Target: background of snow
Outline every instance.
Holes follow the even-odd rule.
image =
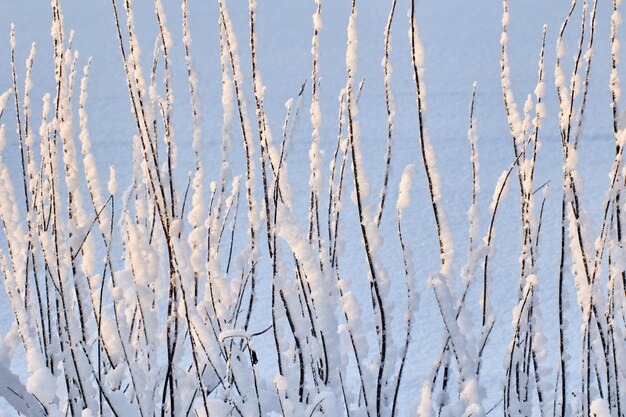
[[[481,174],[480,214],[483,231],[493,188],[500,174],[514,159],[502,102],[500,82],[500,39],[502,6],[500,1],[439,0],[418,2],[416,14],[424,47],[428,112],[426,120],[442,180],[442,200],[455,240],[457,273],[464,261],[467,232],[466,212],[471,196],[469,145],[466,136],[472,81],[478,81],[477,117]],[[405,238],[413,253],[421,301],[401,395],[411,403],[416,399],[423,374],[438,355],[444,332],[432,291],[425,286],[427,277],[438,270],[438,245],[418,147],[414,84],[411,73],[408,36],[407,1],[399,1],[393,32],[391,59],[394,69],[392,86],[396,101],[394,166],[388,202],[395,202],[398,181],[405,165],[412,162],[419,167],[411,202],[404,215]],[[558,109],[553,80],[556,34],[569,5],[564,1],[527,0],[512,1],[508,41],[513,87],[519,107],[535,85],[542,26],[548,24],[546,55],[546,105],[548,113],[541,136],[543,147],[538,160],[536,185],[552,180],[551,194],[546,204],[539,267],[544,332],[551,352],[556,354],[556,291],[558,264],[562,150],[558,133]],[[92,55],[88,105],[93,150],[102,174],[115,164],[121,188],[129,178],[133,126],[110,1],[64,0],[62,4],[66,29],[75,29],[74,46],[81,54],[81,66]],[[310,78],[310,47],[314,1],[259,2],[257,10],[258,61],[266,88],[266,110],[275,136],[279,134],[284,115],[284,101],[297,95],[303,80]],[[382,179],[386,134],[386,121],[382,67],[383,33],[389,6],[387,1],[370,0],[358,2],[359,76],[367,78],[359,106],[362,150],[373,195],[377,197]],[[588,208],[598,219],[614,151],[608,85],[610,66],[609,25],[611,9],[607,3],[599,5],[595,55],[592,71],[591,95],[581,143],[579,168],[586,183],[583,198]],[[494,284],[492,298],[497,323],[485,356],[483,380],[497,396],[504,373],[503,357],[511,335],[511,310],[517,301],[520,238],[518,192],[515,180],[496,220],[496,256],[491,263]],[[0,92],[11,86],[9,36],[10,22],[16,26],[18,75],[23,82],[23,65],[32,40],[38,44],[32,91],[34,116],[40,113],[42,93],[52,90],[54,74],[50,35],[51,13],[48,2],[36,0],[0,0]],[[221,86],[216,2],[189,0],[194,57],[200,80],[199,92],[204,112],[202,127],[208,178],[217,176],[221,139]],[[325,1],[322,11],[324,26],[320,34],[321,105],[324,116],[321,132],[322,147],[329,151],[336,141],[338,93],[345,84],[346,27],[351,6],[348,1]],[[180,10],[176,2],[166,2],[169,26],[177,42],[174,52],[175,126],[180,155],[179,174],[183,184],[192,165],[192,130],[180,29]],[[290,179],[296,201],[303,207],[308,195],[310,124],[304,108],[290,153]],[[231,1],[228,6],[236,29],[246,80],[250,79],[247,2]],[[143,57],[150,61],[156,26],[152,2],[135,2],[136,25],[144,47]],[[364,271],[348,266],[349,254],[361,250],[355,210],[347,204],[343,227],[346,253],[342,268],[356,278]],[[388,210],[381,259],[389,260],[385,265],[392,280],[402,279],[400,253]],[[5,333],[13,318],[4,292],[0,297],[0,335]],[[6,159],[17,175],[19,166],[16,139],[7,146]],[[7,109],[2,121],[12,127],[13,109]],[[244,172],[240,159],[235,158],[233,172]],[[568,41],[573,51],[573,36],[579,28],[572,25]],[[577,350],[578,337],[572,340],[572,350]],[[573,282],[569,280],[570,296],[574,297]],[[233,148],[241,154],[239,142]],[[496,400],[485,403],[487,410]]]

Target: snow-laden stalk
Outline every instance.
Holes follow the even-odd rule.
[[[309,111],[312,128],[312,142],[309,150],[310,168],[310,172],[309,185],[310,189],[309,214],[309,240],[313,241],[314,235],[320,252],[320,264],[323,269],[322,246],[322,242],[320,236],[319,208],[320,190],[322,182],[320,146],[320,130],[322,121],[322,117],[320,103],[320,89],[319,74],[320,70],[319,59],[319,33],[322,27],[322,18],[321,13],[323,1],[319,0],[315,0],[315,11],[313,15],[313,29],[311,53],[312,57],[311,84],[311,102]]]
[[[366,207],[365,202],[369,195],[369,185],[364,170],[360,148],[359,137],[357,94],[354,79],[358,64],[356,17],[357,13],[356,0],[353,0],[348,25],[348,43],[346,53],[347,78],[346,87],[346,99],[348,139],[354,183],[354,190],[363,246],[367,262],[372,302],[376,323],[376,331],[378,338],[378,354],[376,366],[375,413],[381,416],[381,410],[387,393],[382,391],[387,384],[385,379],[388,356],[388,350],[392,342],[387,331],[390,319],[387,315],[389,304],[385,297],[389,284],[381,265],[375,257],[381,239],[371,207]]]
[[[439,301],[450,301],[454,300],[453,305],[457,305],[457,297],[454,290],[453,258],[454,254],[452,238],[441,202],[440,178],[436,166],[435,157],[425,123],[425,91],[423,85],[424,70],[423,66],[424,56],[424,50],[419,38],[417,24],[415,16],[415,1],[412,0],[408,15],[409,19],[409,36],[411,48],[411,55],[413,79],[415,84],[418,119],[418,136],[420,153],[426,177],[430,201],[434,217],[439,248],[439,256],[440,266],[439,279],[433,281],[433,288]],[[460,372],[467,372],[468,352],[461,352],[453,344],[453,338],[458,338],[458,342],[466,347],[468,336],[457,327],[457,315],[453,307],[440,304],[440,312],[447,332],[446,337],[446,347],[450,342]],[[431,411],[432,394],[434,383],[427,379],[422,388],[422,398],[418,413],[423,416],[430,415]],[[484,413],[480,404],[481,398],[465,395],[460,392],[462,398],[472,412]],[[442,391],[446,391],[448,387],[448,381],[447,377],[450,367],[448,349],[444,348]],[[463,389],[474,383],[467,377],[459,381]],[[440,412],[447,407],[444,394],[438,406]],[[441,365],[436,364],[433,380],[435,380]]]
[[[535,219],[534,182],[538,150],[540,146],[539,133],[545,111],[543,102],[544,86],[544,58],[546,31],[544,27],[539,59],[538,80],[534,91],[536,98],[534,106],[530,94],[524,106],[524,117],[521,121],[511,89],[510,70],[508,63],[508,40],[509,8],[508,0],[504,0],[503,7],[501,46],[501,81],[506,113],[512,138],[520,191],[522,238],[522,253],[520,259],[520,301],[524,296],[523,290],[526,286],[526,281],[532,277],[536,286],[539,279],[536,273],[538,247],[534,246],[539,227]],[[515,338],[522,342],[511,343],[510,360],[507,366],[507,379],[504,390],[504,410],[507,415],[531,408],[532,391],[529,386],[535,382],[540,411],[545,414],[545,397],[541,383],[541,377],[537,364],[537,351],[542,349],[538,342],[542,340],[537,318],[539,310],[535,297],[531,297],[521,310],[514,313],[527,315],[524,321],[516,320],[523,325],[515,328]],[[511,397],[511,391],[517,392],[514,401]],[[532,154],[527,156],[528,149],[532,144]],[[531,127],[531,112],[534,108],[534,114]],[[534,378],[529,374],[534,368]]]
[[[606,369],[610,369],[610,360],[606,327],[603,323],[603,313],[599,300],[601,296],[597,282],[600,278],[600,267],[609,238],[612,221],[610,220],[611,206],[617,201],[621,186],[620,174],[622,162],[623,144],[622,133],[615,122],[613,126],[616,137],[615,159],[610,172],[610,185],[603,206],[603,218],[598,237],[593,248],[586,242],[591,242],[590,229],[588,215],[580,203],[579,187],[580,180],[576,168],[576,153],[577,137],[572,138],[574,101],[579,94],[578,79],[578,71],[583,50],[588,4],[584,1],[581,35],[574,63],[569,94],[563,75],[561,59],[564,53],[563,36],[571,11],[563,24],[557,43],[557,90],[561,106],[560,125],[565,161],[563,170],[564,174],[562,212],[561,282],[562,282],[566,216],[569,221],[570,244],[573,260],[573,271],[576,279],[578,301],[583,317],[582,392],[581,411],[587,414],[592,407],[592,390],[594,375],[598,392],[603,392],[605,384],[611,397],[610,379],[602,382],[598,374],[598,363]],[[593,53],[593,40],[595,31],[597,2],[594,1],[589,19],[590,25],[588,46],[583,58],[586,62],[586,86]],[[610,84],[613,108],[619,99],[618,74],[613,70]],[[586,101],[587,88],[585,87],[577,114],[582,115]],[[612,41],[612,66],[616,61],[617,44]],[[611,33],[613,37],[616,32],[616,23],[613,13]],[[565,411],[565,399],[562,393],[561,416]],[[561,337],[561,349],[563,352],[563,341]],[[565,373],[562,369],[562,381]]]
[[[259,233],[259,223],[256,199],[254,196],[253,189],[255,181],[254,147],[251,136],[251,131],[249,119],[247,112],[247,105],[244,94],[241,89],[243,80],[240,67],[238,53],[236,47],[236,39],[232,29],[232,25],[225,2],[222,0],[219,2],[220,10],[220,24],[224,31],[226,48],[229,58],[231,66],[231,71],[237,102],[237,106],[246,159],[246,178],[245,185],[248,204],[248,213],[250,248],[250,265],[254,264],[257,256],[257,237]],[[256,286],[256,270],[252,265],[250,282],[251,286],[249,301],[245,323],[245,329],[249,326],[250,318],[254,302],[254,297]]]
[[[422,80],[424,73],[423,65],[424,51],[417,30],[417,23],[415,17],[415,1],[412,0],[409,15],[409,34],[411,50],[413,77],[415,84],[418,115],[418,136],[421,156],[425,171],[431,203],[436,225],[442,274],[450,286],[453,251],[451,245],[448,227],[440,204],[440,179],[435,167],[434,155],[424,120],[425,96]]]
[[[395,114],[395,107],[393,94],[391,88],[392,67],[390,62],[391,42],[391,34],[397,0],[392,0],[389,14],[384,34],[384,54],[382,64],[384,73],[385,95],[385,101],[387,117],[387,144],[385,158],[385,168],[382,188],[380,194],[380,201],[376,217],[376,223],[380,226],[382,219],[391,167],[392,152],[393,125]]]
[[[272,211],[274,208],[270,204],[270,199],[269,180],[272,176],[268,171],[268,161],[271,151],[269,147],[271,143],[271,134],[267,125],[264,107],[264,101],[265,87],[261,79],[261,74],[258,66],[256,46],[257,40],[255,29],[256,15],[256,0],[249,0],[249,19],[250,33],[249,37],[250,41],[253,91],[255,100],[257,124],[258,124],[258,135],[261,159],[261,173],[263,188],[263,194],[265,210],[265,219],[268,248],[270,258],[275,256],[275,248],[272,247],[273,241],[272,218],[273,216]]]
[[[403,237],[401,224],[403,212],[410,205],[410,191],[412,186],[413,178],[416,173],[416,166],[410,165],[405,168],[400,181],[397,204],[396,203],[397,217],[397,226],[398,236],[402,251],[407,294],[407,311],[405,315],[406,325],[406,334],[400,357],[400,363],[396,380],[393,391],[393,400],[391,410],[391,417],[396,415],[398,395],[403,375],[404,368],[410,343],[413,337],[413,325],[417,312],[419,300],[419,295],[415,289],[415,276],[412,259],[412,254],[410,249],[406,244]]]

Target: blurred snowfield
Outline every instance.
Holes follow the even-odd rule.
[[[416,17],[425,51],[426,121],[442,181],[442,202],[455,240],[455,270],[457,278],[466,259],[468,222],[466,213],[471,200],[470,150],[467,135],[472,84],[476,80],[478,88],[475,116],[477,121],[481,192],[479,196],[480,236],[485,233],[493,190],[500,175],[515,160],[503,105],[500,78],[501,1],[493,0],[418,1]],[[413,252],[420,303],[401,396],[407,414],[413,413],[422,379],[441,350],[444,332],[441,318],[426,280],[440,268],[434,222],[418,147],[416,104],[409,49],[408,1],[400,1],[393,30],[392,87],[396,102],[394,153],[389,201],[394,205],[401,173],[407,163],[418,165],[411,202],[403,217],[406,242]],[[556,289],[559,263],[561,186],[563,157],[558,128],[558,105],[554,85],[555,39],[570,2],[540,0],[510,1],[509,47],[512,87],[520,109],[527,95],[534,91],[543,24],[547,24],[545,100],[547,113],[540,136],[541,142],[535,184],[551,183],[542,225],[538,273],[542,328],[554,367],[558,353]],[[87,103],[93,151],[102,174],[115,164],[121,190],[130,179],[132,139],[135,133],[110,1],[62,0],[65,30],[74,29],[74,49],[79,51],[81,66],[93,56]],[[296,97],[303,83],[310,78],[313,1],[260,2],[257,6],[258,63],[266,89],[265,107],[274,136],[280,135],[287,100]],[[504,375],[504,356],[513,332],[511,311],[517,303],[521,239],[518,183],[514,180],[496,218],[495,255],[490,262],[493,279],[491,300],[497,322],[486,350],[482,382],[489,394],[486,409],[499,402]],[[602,1],[598,8],[596,43],[589,98],[579,153],[579,169],[584,181],[583,202],[599,224],[615,144],[612,132],[609,83],[610,65],[610,4]],[[358,115],[364,162],[374,201],[382,183],[386,137],[386,118],[382,67],[383,35],[389,8],[389,1],[367,0],[358,1],[359,67],[357,77],[365,79]],[[34,40],[38,49],[33,74],[33,114],[41,114],[41,96],[55,87],[50,34],[51,11],[48,2],[37,0],[0,0],[0,91],[11,88],[9,34],[12,21],[16,30],[18,75],[23,81],[23,64]],[[198,76],[207,178],[216,178],[219,171],[222,114],[217,2],[189,0],[190,22],[193,33],[192,51]],[[324,25],[320,33],[320,70],[322,122],[321,135],[325,173],[337,134],[338,96],[346,81],[345,54],[350,1],[325,1],[322,12]],[[180,7],[177,2],[166,2],[165,8],[176,47],[172,50],[175,94],[174,128],[179,151],[178,180],[183,186],[193,165],[191,117],[182,44]],[[289,152],[290,180],[302,225],[306,224],[311,126],[305,106]],[[399,292],[404,278],[392,209],[383,220],[382,260],[394,287]],[[146,67],[150,65],[157,27],[152,2],[135,1],[135,15]],[[229,9],[238,38],[245,78],[250,80],[247,1],[229,1]],[[357,214],[346,199],[343,232],[346,254],[362,257]],[[573,280],[567,283],[571,299],[570,308],[573,356],[579,354],[578,314]],[[347,255],[342,266],[356,287],[368,292],[362,261],[352,268]],[[14,175],[20,175],[16,137],[10,132],[5,157]],[[5,333],[14,319],[4,291],[0,297],[0,335]],[[578,27],[573,25],[566,40],[573,51]],[[244,173],[243,159],[234,157],[233,173]],[[1,120],[11,127],[15,111],[9,107]],[[470,303],[478,303],[476,285],[470,292]],[[267,298],[254,307],[260,312],[269,305]],[[258,346],[271,342],[270,334],[254,343]],[[401,300],[396,311],[403,312],[405,300]],[[241,143],[235,143],[234,150],[241,155]],[[310,99],[310,89],[307,83],[306,99]]]

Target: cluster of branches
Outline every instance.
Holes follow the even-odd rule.
[[[415,404],[399,404],[418,303],[412,252],[403,236],[403,214],[411,209],[410,191],[417,168],[409,164],[400,178],[395,213],[389,214],[395,111],[391,81],[391,36],[396,14],[396,0],[391,0],[384,36],[383,61],[387,132],[382,189],[372,198],[360,144],[358,108],[364,81],[358,81],[357,0],[353,0],[347,28],[346,82],[338,97],[337,134],[326,169],[322,156],[319,45],[323,0],[314,0],[310,82],[288,103],[279,139],[274,139],[265,106],[265,90],[257,61],[256,2],[249,0],[249,33],[252,97],[247,97],[237,38],[225,0],[218,1],[223,117],[220,177],[207,182],[202,149],[201,111],[186,0],[182,0],[182,37],[191,110],[193,166],[186,187],[177,183],[172,49],[176,48],[161,0],[153,0],[158,28],[150,70],[143,70],[132,0],[111,0],[135,130],[132,144],[133,164],[131,184],[120,194],[113,167],[107,180],[99,173],[92,153],[86,107],[90,60],[83,66],[64,28],[60,0],[52,0],[55,91],[44,96],[39,128],[34,128],[30,93],[36,50],[32,45],[23,82],[18,82],[14,31],[11,37],[13,87],[0,96],[0,117],[9,100],[14,99],[21,170],[16,181],[0,158],[0,217],[6,242],[0,261],[15,321],[0,355],[0,393],[19,413],[29,416],[186,416],[190,415],[393,416],[415,410]],[[440,270],[429,278],[444,328],[439,357],[423,381],[417,411],[420,416],[484,416],[500,407],[505,415],[571,415],[624,416],[623,372],[626,270],[623,251],[621,195],[624,185],[622,157],[626,134],[618,121],[619,1],[615,0],[611,26],[613,71],[610,82],[616,147],[600,234],[596,241],[582,203],[575,157],[589,90],[597,1],[573,0],[558,36],[555,76],[560,108],[560,132],[564,151],[559,288],[559,366],[555,378],[548,370],[537,292],[540,236],[547,186],[534,184],[544,106],[544,59],[546,27],[540,48],[537,85],[520,112],[512,93],[508,57],[509,4],[503,0],[501,73],[504,108],[513,141],[514,158],[495,186],[486,229],[482,238],[478,212],[479,175],[474,84],[468,121],[472,179],[467,259],[460,273],[454,272],[454,245],[442,205],[440,180],[426,125],[423,50],[417,31],[414,0],[409,7],[410,60],[417,102],[416,140],[436,227]],[[516,178],[520,189],[521,248],[518,297],[507,355],[502,400],[490,407],[480,379],[484,352],[496,321],[489,299],[496,215],[508,184]],[[288,151],[302,111],[308,103],[311,129],[307,222],[300,222],[288,179]],[[342,209],[351,190],[358,220],[365,277],[342,265]],[[567,278],[573,275],[583,324],[580,368],[568,356],[574,344],[566,339]],[[395,243],[402,253],[402,266],[388,272],[378,252],[383,235],[382,221],[395,216]],[[569,81],[565,78],[565,33],[581,8],[581,31]],[[27,371],[24,383],[9,370],[15,351],[23,349]],[[231,163],[237,138],[246,165],[240,175],[233,175]],[[271,335],[270,348],[259,354],[254,342],[262,335]],[[471,306],[467,296],[472,285],[480,286],[477,306]],[[352,281],[366,281],[369,294],[356,293]],[[404,281],[403,294],[392,292],[391,280]],[[5,125],[1,125],[0,148],[6,145]],[[479,312],[480,321],[472,323],[468,310]],[[580,382],[573,382],[573,369],[580,369]],[[608,273],[600,274],[606,253]],[[536,196],[539,189],[545,189],[539,204]],[[573,273],[566,268],[569,255]]]

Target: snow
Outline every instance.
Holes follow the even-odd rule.
[[[109,169],[109,178],[107,186],[107,189],[110,195],[115,195],[117,191],[117,184],[116,171],[114,166],[110,166]]]
[[[397,209],[400,215],[410,204],[410,189],[411,191],[414,176],[417,174],[417,167],[414,165],[407,165],[402,174],[399,187],[397,205]]]
[[[532,229],[536,230],[541,198],[546,198],[537,263],[524,285],[533,284],[541,324],[534,341],[540,365],[558,363],[557,295],[563,155],[560,133],[569,123],[577,130],[579,112],[570,113],[570,97],[581,103],[585,72],[571,74],[580,28],[580,5],[573,13],[563,41],[556,39],[568,5],[531,0],[511,3],[504,14],[500,2],[416,2],[415,42],[427,136],[424,151],[433,171],[433,197],[441,207],[442,237],[446,267],[432,291],[426,279],[441,270],[439,246],[418,142],[415,95],[407,36],[393,36],[390,60],[381,62],[389,2],[357,1],[358,14],[352,12],[349,2],[264,3],[222,2],[156,2],[161,29],[152,2],[128,2],[134,11],[119,9],[134,97],[143,99],[148,127],[134,125],[110,4],[63,0],[63,21],[51,27],[49,5],[31,0],[9,5],[0,16],[0,33],[15,32],[0,50],[0,115],[3,156],[0,208],[8,223],[0,238],[5,266],[12,270],[7,239],[53,247],[52,232],[31,237],[26,227],[17,137],[9,49],[15,47],[18,96],[23,102],[25,145],[30,149],[28,189],[49,192],[38,176],[41,154],[46,154],[56,132],[69,143],[52,154],[71,175],[44,173],[75,194],[76,223],[60,222],[74,250],[90,228],[77,273],[94,291],[90,299],[98,301],[101,282],[105,296],[124,303],[137,296],[150,301],[154,290],[167,289],[167,265],[155,260],[165,255],[163,234],[149,232],[156,204],[135,200],[151,192],[147,172],[166,174],[163,143],[176,144],[176,213],[181,213],[185,186],[191,181],[184,217],[169,220],[172,233],[182,237],[173,247],[190,263],[179,269],[201,277],[211,275],[217,303],[204,299],[190,319],[197,342],[203,342],[219,369],[222,348],[210,340],[241,337],[253,340],[259,359],[257,374],[276,375],[272,331],[255,337],[251,334],[272,322],[269,312],[272,264],[267,248],[265,203],[262,198],[257,119],[246,107],[255,88],[262,108],[269,161],[278,161],[282,149],[269,132],[286,132],[285,163],[281,171],[280,198],[273,204],[274,171],[268,162],[271,215],[275,209],[281,226],[276,229],[281,286],[293,279],[295,253],[317,304],[320,323],[333,347],[334,363],[349,380],[349,395],[357,404],[359,377],[352,358],[351,331],[363,360],[367,389],[375,387],[378,349],[360,226],[364,226],[389,311],[390,363],[402,348],[405,317],[414,316],[413,334],[399,397],[399,414],[438,415],[440,398],[424,380],[444,346],[447,324],[459,356],[462,385],[451,389],[445,412],[451,415],[486,413],[501,397],[505,358],[513,333],[511,312],[518,306],[520,289],[521,231],[517,168],[507,174],[514,161],[509,127],[528,154],[520,160],[526,193],[548,181],[556,192],[536,193],[530,203]],[[583,229],[588,265],[604,244],[614,257],[623,252],[612,233],[598,238],[605,201],[615,195],[610,182],[624,182],[621,159],[615,167],[615,146],[626,139],[622,124],[613,137],[611,87],[620,113],[620,39],[610,42],[611,29],[621,37],[621,11],[613,12],[611,4],[599,4],[595,47],[583,49],[584,61],[593,60],[589,97],[579,144],[570,143],[565,168],[571,170],[583,210],[566,209],[567,244],[575,256],[566,258],[566,353],[573,358],[568,374],[574,381],[580,361],[582,321],[591,295],[603,293],[596,305],[607,303],[606,255],[597,270],[604,277],[592,287],[586,281],[576,225]],[[268,381],[261,395],[292,400],[282,403],[296,414],[343,408],[341,392],[318,391],[310,385],[308,407],[297,407],[297,362],[294,373]],[[472,378],[468,361],[483,340],[478,316],[484,255],[489,254],[489,302],[495,323],[486,348],[479,382]],[[254,261],[257,286],[253,315],[259,321],[242,331],[243,318],[233,328],[230,300],[238,294],[242,268]],[[114,195],[114,251],[124,252],[122,270],[144,271],[137,283],[120,273],[116,287],[102,264],[113,209],[107,194]],[[328,237],[326,218],[330,165],[336,170],[333,187],[338,187],[342,158],[346,164],[343,200],[333,202],[340,215],[338,236]],[[10,334],[14,314],[31,320],[36,311],[13,312],[11,299],[25,286],[19,279],[21,264],[6,285],[14,295],[0,297],[0,335]],[[24,375],[34,357],[21,359],[19,351],[1,356],[31,392],[43,389],[43,374]],[[393,158],[383,222],[376,220],[383,178],[388,122],[393,126]],[[320,199],[322,256],[306,235],[311,191]],[[159,167],[133,160],[133,150],[141,158],[140,136],[149,134],[160,147]],[[346,97],[353,119],[353,157],[344,106],[338,159],[330,160],[338,139],[337,96]],[[111,319],[102,320],[108,351],[115,363],[123,363],[124,352]],[[256,10],[257,72],[253,86],[248,38],[249,6]],[[231,229],[238,236],[254,233],[256,241],[235,240],[230,273],[224,273],[226,260],[205,251],[229,248]],[[53,62],[50,36],[62,33],[74,41],[63,62]],[[363,202],[363,221],[347,198],[355,193],[350,165],[354,156]],[[62,97],[74,94],[71,105],[56,109],[55,66],[64,65]],[[537,58],[544,23],[547,27],[545,80],[537,82]],[[165,309],[159,306],[147,313],[149,324],[159,328],[155,356],[166,344],[159,317]],[[255,408],[251,402],[231,397],[228,404],[210,399],[217,415],[227,415],[234,405]],[[341,279],[329,267],[328,244],[337,239]],[[473,126],[468,132],[468,104],[474,79],[478,86]],[[213,313],[224,330],[213,335],[207,330],[203,308]],[[407,256],[412,290],[421,303],[406,298],[403,255]],[[110,396],[128,416],[137,413],[128,396]],[[61,246],[63,280],[68,282],[72,252]],[[609,403],[594,399],[590,410],[599,416],[612,415]],[[559,370],[546,366],[541,379],[547,393]],[[410,32],[402,11],[394,22],[393,34]],[[499,197],[491,244],[482,242]],[[480,152],[480,169],[472,204],[471,162],[478,169]],[[401,217],[405,251],[398,244],[396,216]],[[534,145],[539,149],[534,179],[529,155]],[[391,115],[385,109],[385,82],[391,86]],[[469,290],[462,314],[455,318],[465,284]],[[172,123],[166,139],[159,102]],[[285,341],[285,358],[295,359],[297,348]],[[43,395],[51,402],[64,401],[53,388]],[[303,352],[311,358],[320,356],[313,342]],[[246,375],[246,392],[253,395],[253,375]],[[538,142],[527,142],[535,127],[540,128]],[[312,80],[312,59],[318,60],[317,80]],[[298,331],[308,336],[304,312]],[[140,376],[154,384],[158,371]],[[187,15],[188,30],[183,34],[181,11]],[[503,95],[510,104],[509,118],[503,110]],[[295,288],[288,302],[299,308]],[[151,72],[154,40],[157,71]],[[120,317],[132,318],[133,310],[120,310]],[[233,395],[220,385],[215,395]],[[122,381],[128,369],[120,366],[117,376]],[[90,229],[95,216],[92,206],[103,213]],[[244,143],[251,157],[247,174]],[[302,96],[296,96],[304,80],[307,86]],[[443,313],[438,309],[437,296],[444,300]],[[59,198],[59,206],[66,210],[69,201]],[[309,112],[298,122],[297,110]],[[621,271],[625,263],[618,261],[612,267]],[[74,295],[66,297],[77,312]],[[249,283],[241,299],[247,304]],[[222,22],[218,10],[227,4]],[[286,325],[281,337],[292,337]],[[560,107],[555,86],[562,90]],[[156,119],[158,135],[149,125]],[[286,106],[292,115],[285,123]]]
[[[595,417],[610,417],[611,415],[607,402],[601,398],[597,398],[599,399],[594,400],[591,406],[591,415]]]
[[[11,88],[0,95],[0,114],[2,114],[10,97],[10,96],[13,92],[13,90]]]

